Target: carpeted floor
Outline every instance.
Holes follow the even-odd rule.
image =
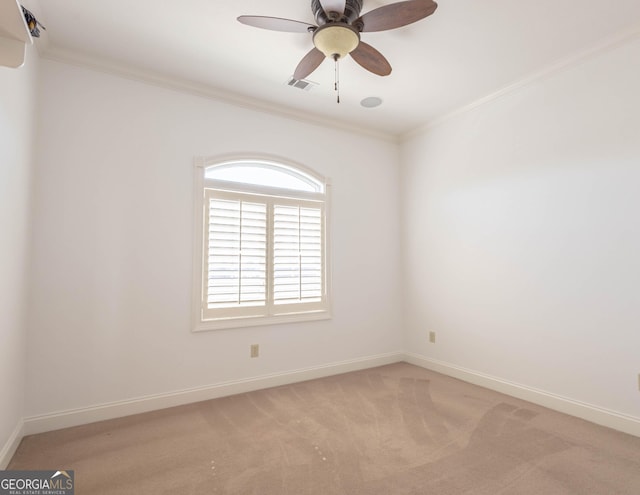
[[[76,495],[136,494],[379,495],[519,494],[524,495],[640,495],[640,438],[630,436],[404,363],[387,366],[52,432],[24,438],[8,469],[75,469]]]

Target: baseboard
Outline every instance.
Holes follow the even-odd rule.
[[[211,385],[168,393],[141,397],[130,400],[114,402],[95,406],[24,418],[24,434],[29,435],[121,417],[192,403],[278,386],[370,368],[403,361],[405,353],[395,352],[386,354],[333,363],[325,365]]]
[[[143,397],[43,415],[27,417],[17,427],[0,452],[0,469],[5,469],[24,435],[34,434],[147,412],[232,395],[365,369],[403,361],[524,400],[610,428],[640,437],[640,418],[630,416],[525,386],[444,362],[411,353],[394,352],[319,366],[216,384],[208,386]]]
[[[629,434],[640,437],[640,418],[627,415],[543,391],[532,388],[474,371],[412,353],[405,353],[404,361],[434,371],[524,400],[607,427]]]
[[[18,447],[24,435],[24,423],[21,419],[20,421],[16,426],[14,430],[0,451],[0,470],[5,470],[10,462]]]

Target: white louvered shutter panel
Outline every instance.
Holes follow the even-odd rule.
[[[321,206],[312,203],[308,206],[275,204],[273,216],[273,298],[275,305],[297,305],[301,309],[300,305],[307,306],[314,303],[321,303],[324,298],[323,211]],[[291,306],[292,311],[296,310]]]
[[[215,310],[218,316],[260,315],[265,313],[267,297],[267,205],[258,201],[235,199],[233,195],[215,194],[208,192],[207,197],[207,205],[208,229],[206,243],[207,268],[206,275],[207,298],[205,311]]]

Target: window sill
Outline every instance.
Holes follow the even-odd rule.
[[[193,332],[202,332],[229,329],[260,326],[324,320],[331,319],[331,313],[327,310],[312,312],[272,316],[244,317],[200,321],[193,327]]]

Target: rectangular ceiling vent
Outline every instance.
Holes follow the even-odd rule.
[[[314,87],[318,85],[318,83],[303,79],[301,80],[296,79],[292,77],[285,83],[289,86],[306,91],[310,91]]]

